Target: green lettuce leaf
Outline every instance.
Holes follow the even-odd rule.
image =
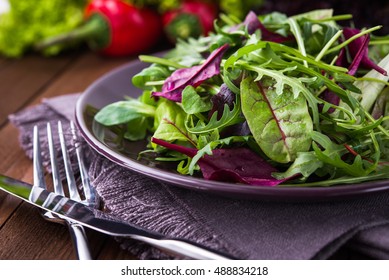
[[[186,114],[181,107],[174,102],[169,100],[164,99],[158,106],[155,114],[154,123],[155,131],[153,137],[164,140],[168,142],[172,142],[177,140],[186,141],[188,140],[187,132],[185,126]]]

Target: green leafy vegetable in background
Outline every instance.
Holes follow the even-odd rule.
[[[19,57],[28,52],[33,44],[39,40],[72,30],[82,22],[83,16],[83,8],[88,0],[30,0],[26,1],[16,0],[9,0],[10,8],[9,12],[0,15],[0,54],[9,57]],[[57,46],[46,50],[46,55],[54,55],[61,51],[63,47]]]

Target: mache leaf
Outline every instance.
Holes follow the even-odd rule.
[[[137,119],[143,117],[153,117],[155,113],[155,107],[147,104],[143,103],[136,99],[130,99],[125,101],[119,101],[108,105],[101,109],[95,116],[95,120],[100,123],[106,126],[109,126],[126,123],[132,120]]]

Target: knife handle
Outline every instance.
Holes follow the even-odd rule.
[[[67,223],[73,244],[77,254],[77,258],[80,260],[92,260],[92,257],[90,252],[89,245],[85,230],[83,226],[77,223],[74,223],[70,221],[67,221]]]
[[[185,240],[164,238],[158,238],[148,237],[140,235],[132,235],[131,238],[146,243],[169,253],[173,253],[175,255],[180,255],[184,257],[188,257],[193,259],[210,260],[232,260],[236,258],[213,250],[191,242]]]

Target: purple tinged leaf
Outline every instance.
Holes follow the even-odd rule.
[[[350,75],[354,75],[360,66],[367,69],[374,69],[383,75],[387,76],[387,72],[376,64],[369,58],[368,53],[368,46],[370,39],[370,35],[366,34],[354,40],[350,44],[346,45],[350,56],[353,60],[351,64],[348,69]],[[346,40],[357,34],[361,32],[359,29],[349,28],[344,28],[343,33]],[[346,56],[343,48],[338,59],[337,64],[342,66],[347,65]]]
[[[256,30],[264,28],[267,31],[264,27],[263,25],[258,18],[258,16],[252,11],[250,11],[247,15],[243,23],[247,28],[247,32],[250,34],[253,34]]]
[[[321,98],[329,103],[336,105],[339,105],[340,103],[340,98],[338,95],[331,91],[327,89],[320,95]],[[332,113],[336,110],[333,108],[329,108],[328,113]],[[321,104],[319,104],[319,109],[321,110],[323,109],[323,105]]]
[[[232,111],[236,99],[236,95],[230,90],[226,84],[222,84],[218,93],[211,98],[212,106],[211,110],[209,111],[208,118],[212,118],[210,117],[217,111],[217,119],[221,118],[223,114],[225,104],[227,104]],[[245,122],[226,127],[221,133],[221,136],[225,135],[226,137],[229,135],[243,136],[248,135],[251,133],[246,121]]]
[[[225,52],[229,46],[228,44],[225,44],[211,53],[211,54],[207,59],[202,65],[198,65],[188,68],[179,69],[173,72],[170,77],[166,79],[162,87],[162,92],[153,92],[151,96],[163,97],[172,101],[177,102],[181,102],[182,98],[182,92],[186,86],[190,85],[194,87],[199,86],[202,82],[219,74],[220,74],[220,67],[221,61]]]
[[[232,148],[230,149],[215,149],[212,151],[212,155],[206,155],[199,160],[198,163],[202,172],[204,179],[210,180],[234,182],[261,186],[275,186],[289,179],[289,178],[279,180],[272,177],[272,173],[279,171],[254,152],[246,148]],[[198,150],[194,148],[190,148],[167,142],[153,137],[152,142],[163,147],[180,152],[190,157],[194,157]]]
[[[370,59],[368,56],[368,47],[370,39],[369,35],[367,34],[356,39],[350,43],[347,47],[349,54],[352,59],[351,63],[348,67],[348,74],[354,76],[360,66],[364,68],[371,69],[375,70],[383,75],[387,76],[387,72],[372,61]],[[334,93],[328,90],[326,90],[321,96],[322,99],[330,103],[335,105],[339,105],[340,101],[340,97]],[[337,60],[336,65],[344,67],[348,65],[347,61],[347,57],[345,47],[340,52]],[[346,40],[359,33],[360,33],[360,30],[352,28],[344,28],[343,31]],[[332,113],[335,109],[330,108],[329,112]]]
[[[243,22],[243,25],[247,27],[247,31],[249,35],[254,34],[256,30],[261,30],[261,36],[262,34],[261,40],[274,42],[279,43],[289,41],[293,39],[292,37],[285,37],[281,35],[271,31],[266,28],[259,19],[257,15],[252,11],[250,11]],[[239,26],[235,27],[238,28]]]
[[[236,95],[228,88],[226,84],[222,84],[218,93],[211,98],[212,106],[212,107],[209,113],[209,119],[213,114],[213,113],[217,111],[218,117],[219,120],[222,115],[224,110],[224,105],[226,104],[229,106],[230,110],[233,108],[236,97]]]

